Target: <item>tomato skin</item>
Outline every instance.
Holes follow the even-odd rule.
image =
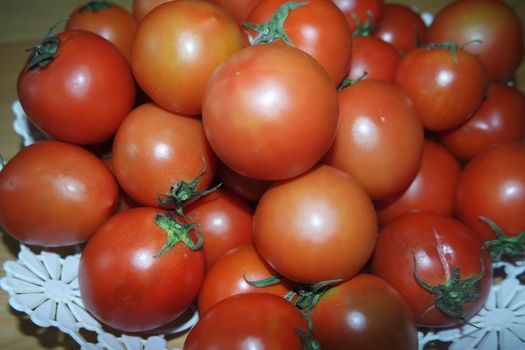
[[[112,174],[99,159],[81,147],[57,141],[41,141],[20,150],[0,172],[0,224],[6,232],[25,244],[52,247],[73,245],[86,241],[113,213],[118,202],[118,186]]]
[[[366,263],[373,251],[377,233],[377,218],[370,198],[360,183],[344,172],[327,165],[321,165],[295,178],[275,183],[266,191],[259,202],[254,214],[254,239],[257,249],[263,258],[281,275],[291,280],[308,284],[337,279],[345,280],[356,274]],[[290,254],[291,249],[295,254]]]
[[[252,286],[246,281],[258,281],[278,275],[266,262],[260,255],[252,243],[244,246],[240,246],[231,250],[219,258],[215,264],[208,270],[203,282],[198,298],[198,306],[199,314],[202,315],[217,303],[233,295],[244,293],[269,293],[284,297],[291,289],[291,283],[284,280],[274,285],[263,287],[258,287]]]
[[[351,33],[357,29],[359,25],[363,24],[369,20],[371,25],[374,26],[383,15],[384,4],[384,0],[370,0],[366,1],[352,0],[332,0],[344,14],[349,25]]]
[[[217,179],[227,188],[242,198],[250,202],[257,202],[265,191],[271,185],[271,181],[260,180],[246,177],[235,172],[221,162],[219,162],[217,169]]]
[[[307,4],[290,10],[283,27],[290,40],[294,46],[304,51],[313,57],[325,68],[332,78],[335,86],[339,85],[348,72],[351,56],[351,49],[352,35],[345,17],[336,5],[330,0],[309,0]],[[269,20],[281,5],[290,2],[286,0],[259,0],[244,22],[255,24],[263,23]],[[244,34],[257,38],[257,33],[250,29],[245,29]],[[280,39],[272,42],[276,44],[287,44]]]
[[[421,159],[424,137],[423,128],[413,104],[404,92],[392,83],[376,80],[363,80],[344,89],[339,92],[339,128],[334,142],[324,158],[324,162],[350,174],[363,184],[370,196],[374,199],[385,198],[396,194],[408,185],[416,174]]]
[[[253,211],[243,200],[227,190],[220,188],[200,198],[189,204],[185,209],[185,214],[192,218],[192,221],[197,222],[202,230],[204,239],[203,248],[206,258],[207,269],[212,265],[224,254],[228,251],[239,246],[253,243],[252,229],[253,217]]]
[[[499,83],[491,83],[488,89],[486,98],[475,112],[473,116],[464,123],[453,129],[442,132],[437,135],[440,142],[453,154],[459,159],[463,161],[468,161],[490,145],[501,142],[518,142],[524,140],[525,136],[525,95],[518,88]]]
[[[388,43],[374,36],[354,36],[352,40],[352,59],[349,72],[347,78],[352,80],[365,79],[372,79],[388,81],[392,81],[395,75],[400,56],[395,47]]]
[[[452,2],[437,13],[427,32],[426,42],[454,41],[459,45],[470,44],[464,45],[464,50],[478,57],[486,69],[488,78],[492,81],[502,81],[511,77],[523,60],[523,34],[520,20],[514,9],[503,1],[483,0],[465,0]]]
[[[440,48],[434,49],[417,48],[410,51],[403,56],[399,63],[394,81],[404,90],[414,103],[426,130],[440,131],[456,127],[467,120],[481,104],[486,90],[486,79],[484,67],[476,57],[460,49],[456,50],[454,57],[449,49]]]
[[[254,7],[260,0],[207,0],[218,5],[224,9],[240,24],[244,22]]]
[[[138,203],[144,206],[156,207],[160,205],[158,201],[159,196],[169,192],[171,186],[180,181],[190,182],[203,171],[203,160],[206,165],[206,171],[200,179],[196,189],[200,191],[207,189],[214,178],[216,159],[205,137],[201,120],[168,112],[152,103],[146,103],[134,109],[126,118],[119,128],[115,137],[113,145],[113,161],[114,171],[119,183],[127,194]]]
[[[121,122],[133,107],[136,92],[134,79],[129,64],[123,55],[108,41],[93,33],[85,31],[67,31],[58,34],[59,42],[58,50],[52,61],[44,69],[36,68],[29,70],[24,67],[18,76],[17,91],[20,102],[29,119],[41,129],[55,139],[66,142],[83,145],[100,143],[112,137]]]
[[[458,182],[461,172],[461,168],[459,162],[454,157],[445,147],[438,143],[427,139],[423,147],[423,153],[419,169],[415,177],[408,187],[393,197],[375,203],[380,225],[385,225],[397,217],[407,212],[420,211],[424,211],[431,212],[448,216],[453,216],[454,212],[454,200]]]
[[[314,166],[329,148],[337,131],[338,114],[337,92],[329,76],[319,63],[310,56],[297,48],[282,45],[263,44],[245,48],[232,56],[215,71],[208,84],[204,99],[202,120],[207,138],[214,151],[224,164],[241,175],[261,180],[278,180],[292,177],[300,174]]]
[[[331,287],[325,292],[311,311],[311,317],[313,325],[313,335],[320,343],[322,349],[341,350],[354,349],[367,350],[385,349],[400,350],[417,350],[418,334],[414,318],[411,311],[402,296],[390,285],[382,279],[370,274],[360,274],[338,285]]]
[[[293,304],[278,296],[266,293],[246,293],[232,296],[216,304],[205,313],[190,331],[184,343],[184,350],[212,349],[221,350],[239,350],[250,348],[280,350],[299,350],[303,349],[297,330],[301,330],[306,333],[308,328],[306,320],[302,314]]]
[[[244,46],[239,26],[225,11],[216,5],[205,1],[179,0],[162,4],[152,10],[139,24],[131,50],[131,64],[134,76],[142,89],[152,100],[168,111],[184,114],[197,115],[201,114],[202,99],[207,82],[215,68],[224,60]]]
[[[462,173],[458,185],[455,201],[455,211],[457,216],[461,221],[470,226],[485,240],[491,240],[496,239],[496,234],[488,225],[480,220],[480,216],[486,217],[495,222],[508,236],[516,236],[525,230],[525,219],[523,214],[525,210],[525,144],[512,142],[492,145],[477,155],[467,164]]]
[[[485,303],[492,281],[492,265],[486,250],[482,248],[482,241],[471,228],[452,218],[438,214],[422,212],[403,214],[385,226],[380,233],[371,263],[371,273],[384,279],[392,285],[406,300],[416,319],[417,325],[421,327],[451,327],[464,323],[461,319],[446,314],[435,306],[436,296],[422,287],[416,280],[414,276],[414,270],[418,277],[431,286],[439,285],[447,281],[447,277],[454,269],[459,268],[462,279],[478,275],[483,270],[479,289],[479,299],[462,305],[465,321],[476,314]],[[416,260],[416,268],[413,267]]]
[[[87,310],[102,322],[118,330],[134,332],[157,328],[173,320],[185,311],[196,297],[205,273],[205,259],[202,250],[192,251],[181,241],[160,257],[154,257],[166,243],[167,234],[155,222],[156,213],[165,213],[160,209],[142,207],[127,210],[115,215],[102,226],[89,241],[83,251],[80,262],[78,278],[81,295]]]
[[[150,12],[156,7],[162,4],[171,1],[169,0],[133,0],[132,8],[132,12],[133,14],[139,22]]]
[[[137,20],[133,15],[121,6],[112,3],[109,7],[104,7],[100,9],[93,10],[88,8],[81,7],[72,12],[65,26],[65,30],[86,30],[97,34],[114,44],[128,60],[131,46],[137,26]]]

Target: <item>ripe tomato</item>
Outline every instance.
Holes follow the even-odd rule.
[[[274,184],[264,193],[255,211],[254,222],[254,238],[255,244],[262,257],[282,276],[291,280],[308,284],[313,284],[327,280],[348,279],[357,273],[366,263],[373,251],[377,233],[377,218],[370,198],[360,183],[344,172],[327,165],[321,165],[300,176]]]
[[[466,121],[480,105],[485,94],[486,82],[484,67],[476,57],[459,48],[451,48],[439,47],[437,48],[419,48],[411,50],[403,56],[399,63],[394,81],[407,93],[414,103],[425,128],[429,130],[438,131],[449,129],[457,126]]]
[[[403,4],[388,3],[383,6],[382,16],[376,27],[374,35],[379,38],[395,47],[401,53],[403,53],[417,47],[424,41],[427,28],[420,15],[408,6]]]
[[[259,254],[253,245],[249,245],[241,246],[234,249],[221,256],[217,261],[207,272],[200,290],[198,301],[198,306],[199,314],[202,315],[215,304],[222,300],[233,295],[243,293],[269,293],[284,297],[291,289],[291,284],[283,280],[273,285],[262,287],[251,286],[248,282],[260,281],[278,275],[266,262]]]
[[[225,11],[216,5],[205,1],[180,0],[165,3],[153,9],[139,24],[132,47],[130,60],[134,75],[142,90],[154,101],[166,110],[177,113],[197,115],[201,113],[202,100],[207,81],[218,64],[243,47],[243,41],[239,26]]]
[[[384,198],[396,194],[408,185],[416,174],[420,163],[424,138],[422,126],[414,106],[404,92],[392,83],[376,80],[364,80],[339,91],[339,128],[334,142],[324,158],[325,162],[350,174],[363,184],[370,196],[374,199]]]
[[[473,158],[464,169],[459,181],[455,201],[456,216],[462,221],[473,228],[486,241],[498,239],[495,231],[485,222],[481,220],[481,216],[487,218],[493,222],[507,235],[515,239],[524,235],[525,229],[525,178],[525,145],[521,143],[501,143],[489,147]],[[513,252],[509,250],[505,254],[515,253],[519,256],[524,253],[524,244],[518,240],[511,248],[516,250]],[[497,250],[492,250],[497,258],[500,254]]]
[[[471,228],[452,218],[438,214],[422,212],[404,214],[386,225],[380,233],[371,263],[372,273],[386,280],[405,298],[415,317],[417,325],[421,327],[449,327],[462,324],[478,312],[485,302],[492,283],[492,266],[486,250],[482,248],[483,242]]]
[[[169,0],[133,0],[132,8],[132,12],[133,14],[139,22],[150,12],[156,7],[162,4],[171,1]]]
[[[17,91],[20,102],[29,119],[37,126],[55,139],[76,144],[94,144],[103,142],[111,138],[121,122],[133,107],[136,92],[134,80],[128,62],[115,46],[98,35],[85,31],[65,31],[56,36],[46,37],[42,43],[36,47],[18,77]]]
[[[427,42],[453,41],[460,45],[474,41],[478,41],[465,46],[464,50],[477,56],[485,67],[490,80],[502,80],[511,78],[523,59],[523,33],[519,17],[511,7],[503,1],[483,0],[465,0],[452,2],[437,13],[427,32]]]
[[[229,297],[216,304],[203,315],[189,333],[184,344],[184,350],[212,349],[219,350],[267,349],[278,350],[300,350],[304,348],[298,332],[306,333],[308,328],[306,320],[303,315],[293,304],[278,296],[266,293],[244,293]]]
[[[388,43],[374,36],[354,36],[352,43],[352,59],[349,72],[347,78],[351,80],[366,79],[374,79],[379,80],[392,81],[395,75],[400,56],[395,47]]]
[[[525,136],[525,95],[518,88],[499,83],[490,83],[486,97],[480,106],[470,118],[464,123],[453,129],[442,132],[438,134],[439,141],[453,154],[459,159],[464,161],[468,161],[490,145],[501,142],[518,142],[524,140]]]
[[[393,197],[379,201],[375,203],[380,225],[384,225],[401,215],[408,212],[419,211],[426,211],[453,217],[454,211],[454,199],[461,171],[460,164],[446,148],[438,143],[430,140],[425,140],[422,157],[419,169],[415,177],[408,187]]]
[[[253,243],[252,229],[253,219],[253,211],[243,200],[227,190],[219,188],[213,192],[196,200],[188,205],[185,210],[185,214],[192,218],[192,221],[196,222],[202,230],[204,238],[203,248],[206,258],[207,269],[218,260],[223,254],[232,249],[239,246]]]
[[[107,1],[102,1],[91,1],[73,11],[65,25],[65,30],[86,30],[98,34],[113,43],[128,60],[131,46],[137,26],[137,20],[132,14],[122,7]]]
[[[337,92],[333,83],[328,74],[316,60],[297,48],[281,45],[263,44],[245,48],[235,54],[218,68],[210,79],[204,99],[202,120],[207,137],[214,151],[227,167],[244,176],[264,180],[275,180],[289,178],[300,174],[314,166],[329,148],[335,136],[338,120]]]
[[[221,162],[219,162],[217,169],[217,180],[238,196],[250,202],[257,202],[265,191],[271,185],[271,181],[260,180],[246,177],[235,172]]]
[[[203,280],[205,272],[205,259],[202,250],[193,250],[183,242],[170,242],[170,239],[189,239],[195,241],[194,231],[187,228],[168,232],[158,221],[159,215],[162,220],[168,220],[167,227],[173,224],[163,210],[143,207],[130,209],[115,215],[97,230],[84,249],[80,261],[78,276],[78,281],[82,299],[87,310],[104,324],[119,330],[133,332],[149,330],[159,327],[175,319],[187,309],[196,297]],[[173,247],[159,255],[167,243],[174,243]]]
[[[197,119],[168,112],[151,103],[147,103],[135,108],[127,117],[119,128],[113,143],[113,161],[114,171],[119,183],[127,194],[139,204],[152,207],[160,206],[159,199],[163,199],[170,191],[171,187],[182,181],[190,182],[203,172],[204,164],[206,168],[196,187],[196,191],[202,191],[207,189],[213,180],[215,172],[215,157],[205,137],[201,121]]]
[[[240,24],[244,22],[251,11],[256,4],[260,0],[207,0],[218,5],[224,9]]]
[[[0,225],[11,235],[25,244],[53,247],[77,244],[87,240],[113,213],[118,202],[118,186],[112,174],[98,158],[81,147],[57,141],[41,141],[20,150],[0,172]]]
[[[321,297],[311,312],[314,336],[320,343],[322,349],[339,350],[357,349],[364,350],[390,349],[395,350],[417,350],[418,334],[414,318],[410,309],[401,295],[390,285],[382,279],[370,274],[360,274],[347,281],[329,288]]]
[[[358,29],[362,25],[370,27],[374,27],[383,14],[384,0],[369,0],[365,1],[355,0],[332,0],[344,14],[346,18],[352,33]]]
[[[268,43],[272,42],[294,46],[304,51],[313,57],[327,70],[336,86],[341,82],[348,72],[351,56],[351,32],[345,17],[336,5],[330,0],[311,0],[307,2],[292,2],[285,0],[259,0],[242,25],[246,28],[245,33],[252,45],[260,43]]]

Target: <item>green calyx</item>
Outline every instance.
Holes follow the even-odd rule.
[[[490,226],[490,228],[496,233],[497,239],[485,241],[485,246],[489,251],[492,261],[500,261],[505,256],[515,261],[525,257],[525,231],[515,236],[506,235],[499,227],[499,226],[487,217],[480,216],[481,220]]]
[[[109,1],[101,0],[95,0],[87,3],[79,8],[78,11],[81,13],[85,11],[96,12],[109,8],[110,8],[114,5]]]
[[[153,256],[156,258],[162,256],[174,246],[180,242],[183,242],[190,250],[195,251],[201,249],[203,244],[203,234],[200,229],[197,243],[194,243],[190,236],[190,234],[194,229],[198,227],[198,224],[193,222],[189,223],[182,223],[176,220],[170,213],[164,214],[158,213],[155,218],[156,223],[167,235],[166,243],[158,253]]]
[[[352,36],[368,36],[372,34],[374,30],[374,28],[372,24],[372,14],[370,10],[368,10],[367,13],[367,18],[365,22],[361,23],[357,16],[353,11],[351,14],[352,19],[356,25],[356,29],[352,32]]]
[[[248,22],[242,23],[245,27],[253,30],[258,33],[255,38],[248,34],[249,43],[252,45],[256,45],[262,43],[271,43],[276,40],[279,39],[283,40],[288,46],[295,46],[289,38],[283,26],[291,10],[310,4],[307,2],[295,2],[291,1],[283,4],[279,7],[271,18],[267,22],[259,24],[248,23]]]
[[[417,273],[416,259],[414,255],[414,262],[413,275],[419,285],[436,296],[435,306],[447,315],[459,319],[465,324],[467,317],[464,312],[464,305],[475,301],[480,298],[480,282],[484,273],[484,268],[481,260],[481,271],[477,274],[465,279],[461,279],[459,266],[453,269],[447,281],[442,284],[431,286],[419,277]]]
[[[52,32],[58,24],[58,23],[50,28],[40,43],[34,47],[26,50],[31,52],[31,54],[26,65],[26,69],[31,70],[37,68],[42,69],[48,66],[53,60],[55,55],[58,51],[60,41],[58,36],[51,36]]]
[[[427,49],[433,50],[436,49],[442,49],[449,50],[452,58],[455,64],[458,64],[457,52],[459,48],[459,50],[463,50],[465,46],[466,46],[473,43],[481,43],[481,41],[479,40],[471,40],[461,45],[461,46],[454,42],[450,41],[446,41],[439,43],[431,43],[427,45]]]

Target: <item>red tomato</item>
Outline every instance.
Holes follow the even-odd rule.
[[[388,349],[393,350],[414,350],[418,348],[418,334],[414,318],[410,309],[401,295],[390,285],[385,281],[375,276],[367,274],[360,274],[347,281],[329,288],[321,297],[311,312],[314,336],[320,343],[322,349],[339,350],[357,349],[364,350]]]
[[[461,1],[454,1],[438,12],[428,30],[427,37],[427,42],[435,42],[452,41],[460,45],[469,44],[464,46],[464,50],[477,56],[486,68],[488,79],[493,80],[502,80],[511,78],[523,59],[523,33],[519,17],[511,7],[503,1],[485,0],[465,0]]]
[[[100,159],[78,146],[56,141],[41,141],[19,151],[0,172],[0,225],[12,236],[26,244],[52,247],[72,245],[85,241],[112,215],[118,202],[118,186],[113,176]]]
[[[403,56],[398,65],[395,81],[408,95],[414,103],[425,128],[429,130],[438,131],[449,129],[457,126],[466,121],[480,105],[485,94],[486,82],[484,67],[476,57],[459,48],[454,49],[440,48],[419,48],[410,51]]]
[[[337,92],[331,78],[317,61],[297,48],[286,46],[265,44],[248,47],[235,54],[218,68],[210,79],[203,103],[203,123],[207,138],[216,154],[229,168],[246,177],[264,180],[275,180],[289,178],[300,174],[314,166],[329,148],[335,136],[338,120]]]
[[[307,2],[290,2],[286,0],[259,0],[243,24],[246,29],[245,33],[252,44],[267,43],[273,42],[297,47],[314,57],[328,72],[336,86],[341,82],[348,72],[351,56],[351,32],[345,17],[334,3],[330,0],[311,0]]]
[[[100,143],[111,138],[121,122],[133,107],[135,96],[135,83],[128,62],[115,46],[98,35],[85,31],[67,31],[54,36],[45,38],[43,43],[34,48],[33,52],[18,77],[17,91],[20,102],[29,119],[42,130],[57,140],[78,144],[91,144]],[[47,53],[52,56],[37,63],[39,58],[48,57]]]
[[[139,22],[150,12],[156,7],[162,4],[171,1],[169,0],[133,0],[132,11],[133,15],[136,17]]]
[[[252,229],[253,219],[253,210],[239,197],[226,190],[220,188],[188,205],[185,210],[185,214],[192,218],[201,228],[204,236],[203,250],[206,257],[206,264],[208,268],[213,264],[224,254],[228,251],[239,246],[253,243]]]
[[[82,299],[87,310],[104,324],[119,330],[133,332],[149,330],[159,327],[175,319],[187,309],[196,297],[203,280],[205,272],[205,259],[202,250],[193,250],[183,242],[170,242],[169,238],[180,239],[185,236],[194,241],[193,231],[165,231],[162,225],[157,222],[160,215],[165,221],[168,216],[160,209],[144,208],[135,208],[116,214],[97,230],[84,249],[80,261],[78,279]],[[169,243],[175,243],[172,247],[159,256],[159,252]]]
[[[395,75],[400,56],[395,47],[384,41],[374,36],[354,36],[352,43],[352,59],[349,72],[347,78],[351,80],[366,79],[374,79],[379,80],[392,81]]]
[[[139,206],[119,185],[119,195],[120,199],[116,209],[116,212],[118,212]],[[114,176],[113,163],[113,158],[111,154],[106,154],[101,157],[102,160],[112,173]]]
[[[491,83],[487,92],[487,96],[471,118],[456,128],[439,133],[438,138],[441,143],[453,154],[459,159],[464,161],[468,161],[490,145],[501,142],[518,142],[524,140],[525,136],[525,95],[519,89],[499,83]]]
[[[198,297],[198,306],[199,314],[202,315],[215,304],[224,299],[233,295],[244,293],[269,293],[284,297],[291,289],[291,284],[283,280],[273,285],[262,287],[251,286],[247,281],[254,282],[259,281],[278,275],[258,253],[252,244],[236,248],[221,256],[218,260],[207,272]]]
[[[248,178],[233,171],[221,162],[219,162],[217,169],[217,178],[222,184],[240,197],[251,202],[257,202],[265,191],[271,185],[271,181],[260,180],[256,179]]]
[[[401,215],[408,212],[419,211],[426,211],[453,217],[454,211],[454,199],[461,170],[459,162],[441,145],[433,141],[426,140],[423,149],[423,153],[419,169],[415,177],[408,187],[393,197],[375,203],[380,225],[384,225]]]
[[[135,201],[142,205],[151,207],[160,206],[159,199],[164,199],[174,186],[182,181],[191,182],[206,168],[196,187],[196,191],[202,191],[207,189],[213,180],[215,172],[215,157],[206,139],[200,120],[168,112],[151,103],[147,103],[135,108],[122,123],[115,137],[113,147],[113,161],[114,171],[120,185]]]
[[[462,221],[473,228],[485,240],[497,240],[496,232],[487,223],[482,221],[481,217],[488,218],[500,228],[503,233],[516,239],[525,235],[525,191],[525,145],[521,143],[504,143],[491,146],[473,158],[464,169],[459,181],[455,201],[456,216]],[[505,253],[515,253],[519,256],[525,253],[523,243],[518,240],[510,247],[516,250]],[[497,250],[493,250],[496,256],[502,255]]]
[[[379,38],[395,47],[399,52],[403,53],[417,47],[424,41],[425,35],[427,29],[425,24],[420,15],[408,6],[403,4],[388,3],[383,6],[382,16],[376,27],[374,35]]]
[[[276,183],[269,188],[262,197],[255,211],[254,222],[254,238],[255,244],[262,257],[281,275],[291,280],[308,284],[313,284],[328,280],[347,279],[358,273],[368,260],[374,248],[377,232],[377,218],[370,198],[363,187],[349,175],[328,165],[321,165],[295,178]]]
[[[260,0],[207,0],[218,5],[224,9],[240,24],[244,22],[251,11],[256,4]]]
[[[70,16],[65,26],[65,30],[86,30],[98,34],[113,43],[121,52],[125,57],[129,59],[131,46],[137,26],[137,21],[133,15],[121,6],[112,3],[108,1],[91,1],[76,9]]]
[[[332,0],[344,14],[350,27],[351,32],[353,32],[363,25],[374,27],[383,14],[384,0],[369,0],[365,1],[359,0]]]
[[[421,327],[449,327],[463,324],[480,310],[487,298],[492,282],[492,266],[486,250],[482,248],[482,241],[471,228],[452,218],[432,213],[418,212],[403,215],[389,223],[380,233],[371,263],[372,273],[386,280],[404,297],[416,318],[417,325]]]
[[[424,139],[423,128],[413,105],[404,92],[392,83],[376,80],[364,80],[339,91],[339,128],[334,142],[324,158],[325,162],[350,174],[363,184],[370,196],[374,199],[384,198],[396,194],[408,185],[416,174],[420,163]]]
[[[212,73],[220,63],[243,46],[243,40],[237,23],[222,9],[216,5],[205,1],[181,0],[168,2],[153,9],[139,24],[132,47],[130,60],[134,75],[142,90],[154,101],[166,110],[177,113],[197,115],[201,113],[201,105],[206,84]]]
[[[278,350],[300,350],[304,348],[298,331],[306,333],[308,328],[306,320],[300,311],[291,303],[276,295],[264,293],[244,293],[227,298],[216,304],[203,315],[189,333],[184,344],[184,350],[212,349],[219,350],[267,349]]]

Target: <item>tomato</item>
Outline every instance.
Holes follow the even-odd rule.
[[[73,245],[87,240],[113,213],[118,202],[118,186],[112,174],[98,158],[81,147],[57,141],[41,141],[20,150],[0,172],[0,225],[8,233],[25,244],[51,247]]]
[[[171,1],[169,0],[133,0],[132,8],[132,12],[133,14],[139,22],[150,12],[156,7],[162,4]]]
[[[352,59],[349,72],[347,78],[351,80],[366,79],[374,79],[379,80],[392,81],[394,77],[400,57],[398,51],[390,44],[374,36],[354,36],[352,43]]]
[[[374,35],[379,38],[395,47],[399,52],[403,53],[417,47],[424,41],[427,28],[420,15],[408,6],[403,4],[392,3],[388,3],[383,6],[382,16],[374,31]]]
[[[464,161],[468,161],[490,145],[501,142],[518,142],[524,140],[525,136],[525,95],[518,88],[505,85],[501,83],[490,83],[486,97],[480,106],[470,118],[464,123],[453,129],[442,132],[438,134],[438,140],[453,154],[459,159]]]
[[[339,85],[348,72],[351,56],[351,32],[344,16],[337,6],[330,0],[311,0],[307,2],[292,2],[285,0],[259,0],[242,25],[246,28],[245,32],[251,44],[268,43],[272,42],[294,46],[304,51],[312,56],[325,68],[332,78],[335,86]]]
[[[227,11],[239,24],[243,23],[253,8],[259,0],[207,0],[218,5]]]
[[[399,350],[417,350],[418,334],[414,318],[410,309],[401,295],[390,285],[382,279],[370,274],[360,274],[347,281],[331,287],[323,294],[311,311],[311,317],[313,325],[313,335],[320,343],[322,349],[341,350],[355,349],[366,350],[386,349]]]
[[[115,46],[98,35],[85,31],[67,31],[51,37],[47,36],[41,44],[34,48],[26,64],[18,76],[17,87],[18,98],[29,119],[39,128],[55,139],[76,144],[94,144],[103,142],[111,138],[121,122],[133,107],[136,92],[134,80],[128,62]]]
[[[394,81],[407,93],[414,103],[418,111],[419,116],[427,130],[440,131],[455,127],[466,121],[480,105],[484,97],[486,88],[486,80],[484,67],[476,57],[459,48],[437,47],[439,48],[420,48],[412,50],[404,55],[400,61]]]
[[[503,1],[483,0],[464,0],[452,2],[437,13],[428,30],[426,40],[430,42],[452,41],[460,45],[469,44],[464,46],[464,50],[478,57],[486,69],[488,78],[493,81],[511,78],[523,59],[523,34],[520,20],[514,9]]]
[[[438,214],[422,212],[404,214],[386,225],[380,233],[371,263],[372,273],[386,280],[403,296],[415,316],[417,325],[421,327],[450,327],[463,324],[479,311],[486,301],[492,282],[492,266],[486,250],[482,248],[482,241],[471,228],[452,218]]]
[[[113,43],[121,52],[125,57],[129,59],[129,54],[137,25],[137,21],[133,15],[121,6],[112,3],[108,1],[102,1],[91,1],[73,11],[65,25],[65,30],[86,30],[98,34]]]
[[[350,27],[351,32],[355,31],[362,25],[374,27],[383,14],[384,4],[384,0],[369,0],[365,1],[355,0],[332,0],[344,14]]]
[[[115,212],[118,212],[139,206],[119,185],[119,197],[120,199]],[[108,168],[114,176],[113,163],[113,158],[111,154],[106,154],[101,157],[103,162]]]
[[[127,117],[119,128],[113,144],[113,161],[114,171],[120,185],[130,197],[141,205],[153,207],[162,205],[158,200],[165,199],[181,181],[190,182],[202,173],[196,187],[196,191],[202,191],[207,189],[213,180],[215,172],[215,157],[205,137],[201,120],[168,112],[151,103],[146,103],[134,109]]]
[[[457,217],[463,222],[470,226],[486,241],[497,240],[498,236],[491,226],[485,221],[481,220],[481,217],[487,218],[494,222],[504,234],[518,240],[511,243],[504,255],[518,257],[525,253],[523,244],[518,238],[525,236],[525,218],[523,214],[525,210],[525,145],[521,143],[501,143],[489,147],[474,157],[464,169],[459,181],[455,201],[455,209]],[[496,250],[500,247],[493,247],[493,256],[498,257],[503,252]],[[505,241],[500,238],[501,249],[505,249]]]
[[[265,191],[271,185],[271,181],[260,180],[256,179],[248,178],[233,171],[221,162],[219,162],[217,169],[217,177],[220,182],[231,191],[240,197],[251,202],[257,202]]]
[[[130,60],[134,75],[142,90],[154,101],[166,110],[177,113],[196,115],[200,114],[203,95],[207,82],[217,65],[243,47],[243,40],[237,23],[222,9],[216,5],[205,1],[180,0],[166,3],[154,8],[139,24],[132,47]]]
[[[278,275],[266,262],[259,254],[253,245],[249,245],[241,246],[231,250],[219,258],[215,264],[208,270],[203,282],[198,298],[198,306],[199,314],[202,315],[214,305],[220,301],[234,295],[242,293],[269,293],[284,297],[291,289],[291,283],[282,280],[273,285],[262,287],[252,286],[248,282],[256,282]]]
[[[210,80],[204,98],[202,119],[206,135],[215,153],[227,167],[244,176],[262,180],[276,180],[288,178],[298,175],[314,166],[328,149],[333,141],[337,129],[338,115],[337,91],[328,74],[317,61],[297,48],[282,45],[263,44],[245,48],[233,55],[216,70]]]
[[[384,198],[396,194],[408,185],[416,174],[421,158],[424,138],[422,126],[414,106],[404,92],[392,83],[376,80],[363,80],[344,89],[339,92],[339,128],[334,142],[324,158],[324,162],[350,174],[363,184],[370,196],[374,199]]]
[[[204,314],[190,331],[184,343],[184,350],[212,349],[221,350],[261,349],[284,350],[299,350],[304,349],[298,332],[307,333],[307,322],[302,314],[293,304],[278,296],[266,293],[245,293],[229,297],[216,304]]]
[[[254,220],[254,238],[255,244],[262,257],[282,276],[294,281],[309,284],[330,280],[345,280],[356,274],[366,263],[373,251],[377,233],[377,220],[372,201],[360,183],[344,172],[327,165],[321,165],[299,176],[273,184],[263,195],[255,211]]]
[[[198,199],[186,207],[185,212],[195,222],[199,225],[203,232],[204,238],[203,248],[206,258],[207,269],[218,260],[223,254],[232,249],[253,242],[252,230],[253,216],[253,211],[243,200],[227,190],[219,188],[215,191],[205,196]]]
[[[453,217],[454,211],[454,199],[461,171],[460,164],[446,148],[438,143],[430,140],[425,140],[422,157],[419,169],[415,177],[407,188],[390,198],[378,201],[375,203],[380,225],[384,225],[401,215],[408,212],[419,211],[426,211]]]
[[[171,231],[164,226],[171,226],[175,220],[160,209],[142,207],[130,209],[117,214],[100,227],[84,248],[79,265],[78,280],[81,296],[87,310],[100,321],[109,326],[119,330],[133,332],[144,331],[159,327],[175,319],[187,309],[196,297],[203,280],[205,271],[205,259],[202,251],[193,249],[184,242],[171,240],[187,238],[195,242],[194,231],[189,227]],[[166,252],[163,248],[169,243],[173,244]],[[165,220],[163,225],[159,224],[159,220]],[[185,222],[181,222],[182,226],[187,226]]]

